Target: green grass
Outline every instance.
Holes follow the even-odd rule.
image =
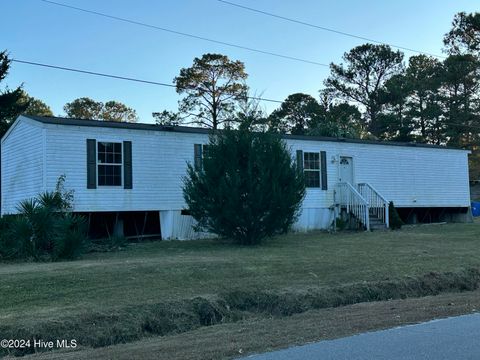
[[[261,246],[244,247],[214,240],[158,242],[134,244],[119,252],[89,254],[79,261],[50,263],[0,263],[0,334],[7,338],[38,338],[54,341],[59,338],[76,338],[83,347],[98,347],[139,340],[146,337],[187,332],[209,325],[238,322],[243,319],[280,317],[310,310],[369,301],[421,296],[478,289],[480,282],[480,224],[475,223],[409,227],[394,232],[322,233],[292,234],[271,239]],[[25,348],[15,354],[24,354],[34,350]]]
[[[480,224],[452,224],[408,228],[398,232],[346,233],[330,234],[322,233],[294,234],[278,237],[256,247],[242,247],[211,240],[181,242],[177,241],[136,244],[121,252],[91,254],[78,261],[53,263],[30,263],[0,264],[0,290],[1,296],[0,323],[10,323],[49,320],[91,311],[109,311],[118,307],[145,305],[200,296],[206,297],[237,290],[256,290],[261,289],[280,290],[316,288],[421,275],[431,271],[445,272],[480,266]]]
[[[94,360],[113,359],[120,360],[173,359],[177,360],[220,359],[233,359],[253,353],[261,353],[317,341],[342,337],[364,332],[389,328],[441,318],[476,312],[480,309],[480,290],[468,292],[444,294],[419,298],[355,304],[337,308],[316,309],[286,317],[273,317],[253,318],[231,323],[199,328],[195,330],[179,334],[174,334],[160,337],[156,336],[148,337],[137,341],[100,348],[84,348],[77,351],[56,351],[23,357],[27,360]]]

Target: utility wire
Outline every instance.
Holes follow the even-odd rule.
[[[115,79],[136,82],[141,83],[172,88],[176,88],[176,86],[172,84],[141,79],[123,76],[90,71],[88,70],[77,69],[68,67],[29,61],[17,59],[11,59],[12,62],[42,67],[73,72]],[[260,97],[250,96],[246,96],[246,98],[253,100],[263,101],[275,103],[283,103],[283,101],[271,99]],[[469,125],[458,123],[447,123],[450,125],[468,128],[473,129],[480,130],[480,126]]]
[[[91,75],[122,80],[130,81],[172,88],[176,88],[176,86],[172,84],[141,79],[136,78],[117,75],[103,73],[80,69],[73,68],[42,63],[36,62],[17,59],[11,59],[12,63],[13,62],[54,69],[86,74]],[[248,96],[246,98],[253,100],[263,101],[277,103],[282,103],[282,101],[260,97]]]
[[[240,49],[286,59],[325,67],[329,67],[329,65],[315,61],[273,52],[227,42],[222,41],[209,38],[166,28],[134,20],[116,16],[100,12],[74,6],[49,0],[37,0],[45,3],[75,10],[81,12],[87,13],[106,18],[127,23],[174,34],[195,39]]]
[[[226,5],[227,5],[239,8],[271,17],[294,23],[321,30],[330,32],[349,37],[359,39],[377,44],[388,45],[395,48],[408,51],[431,56],[439,58],[444,58],[446,57],[421,51],[380,41],[365,37],[349,33],[318,25],[295,19],[283,16],[242,5],[232,2],[224,0],[216,0]]]
[[[156,85],[175,88],[175,85],[159,82],[128,77],[116,75],[102,73],[85,70],[66,67],[53,65],[49,64],[35,62],[17,59],[11,59],[12,62],[20,63],[25,64],[44,67],[62,70],[73,72],[81,73],[98,76],[123,80],[125,80]]]

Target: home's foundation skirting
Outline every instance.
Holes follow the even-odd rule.
[[[207,233],[195,232],[193,227],[195,226],[196,222],[190,215],[183,215],[181,210],[162,210],[160,213],[161,230],[162,240],[188,240],[212,237],[212,234]]]
[[[157,211],[117,212],[101,212],[83,213],[88,219],[90,237],[105,237],[113,235],[122,235],[139,238],[159,236],[163,240],[189,240],[216,237],[210,233],[194,231],[195,221],[185,210],[163,210]],[[408,224],[439,222],[467,222],[472,221],[471,208],[406,208],[398,207],[397,209],[403,221]],[[327,230],[332,228],[334,217],[333,208],[304,208],[301,212],[296,222],[292,227],[293,231]]]
[[[187,240],[212,237],[212,234],[195,232],[193,228],[195,221],[190,215],[182,215],[182,211],[178,210],[166,210],[164,211],[160,211],[160,216],[162,240]],[[333,211],[327,208],[309,208],[307,209],[303,209],[297,221],[293,226],[293,231],[306,231],[324,229],[330,228],[333,220]]]
[[[293,231],[306,231],[328,229],[331,227],[334,218],[334,214],[332,209],[326,208],[306,208],[301,210],[301,213],[297,221],[293,226]]]

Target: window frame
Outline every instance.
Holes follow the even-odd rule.
[[[97,140],[96,153],[96,177],[97,187],[106,188],[119,188],[123,187],[124,183],[123,175],[124,169],[124,152],[123,141],[115,140]],[[100,144],[117,144],[120,146],[120,150],[121,162],[117,163],[99,162],[99,155],[100,153],[99,148]],[[120,173],[119,177],[120,179],[120,183],[115,185],[106,185],[100,184],[99,180],[100,176],[99,166],[106,166],[116,167],[115,166],[120,168]],[[115,154],[115,151],[112,153]]]
[[[208,152],[208,149],[212,146],[209,144],[202,144],[202,168],[203,166],[203,161],[205,158]]]
[[[321,157],[319,152],[309,151],[303,151],[303,167],[305,182],[305,186],[306,188],[317,189],[321,189]],[[311,185],[312,184],[307,184],[307,178],[306,174],[309,173],[317,173],[318,175],[318,187],[317,184]],[[313,154],[314,155],[314,159],[308,159],[309,162],[314,161],[316,166],[318,163],[318,168],[311,168],[309,165],[308,169],[306,165],[307,159],[307,155],[309,156]]]

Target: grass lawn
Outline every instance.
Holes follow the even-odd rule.
[[[343,307],[315,310],[280,318],[258,318],[206,327],[185,333],[159,337],[151,337],[125,344],[121,344],[95,349],[78,349],[72,352],[57,351],[24,357],[25,360],[87,360],[114,359],[119,360],[142,359],[174,359],[179,360],[232,359],[254,353],[260,353],[318,341],[348,336],[363,332],[384,329],[436,319],[476,312],[480,311],[480,290],[462,293],[451,293],[419,298],[355,304]]]
[[[402,231],[390,232],[326,234],[322,233],[293,234],[272,239],[264,245],[253,247],[241,247],[212,240],[200,241],[178,241],[135,244],[120,252],[88,254],[78,261],[51,263],[30,263],[0,264],[0,292],[1,296],[0,323],[12,318],[57,317],[73,312],[122,306],[155,303],[161,301],[212,295],[237,289],[278,289],[319,287],[417,275],[433,271],[455,271],[466,268],[480,266],[480,223],[410,227]]]
[[[318,232],[279,236],[258,247],[241,247],[212,240],[158,242],[135,244],[120,252],[88,254],[78,261],[51,263],[0,263],[0,325],[21,328],[34,328],[44,321],[60,321],[67,317],[80,317],[93,312],[109,313],[116,309],[129,308],[133,314],[138,307],[201,296],[208,297],[236,290],[300,291],[311,288],[319,288],[420,275],[430,272],[459,271],[466,268],[480,267],[480,223],[405,227],[402,231],[388,232],[330,234]]]

